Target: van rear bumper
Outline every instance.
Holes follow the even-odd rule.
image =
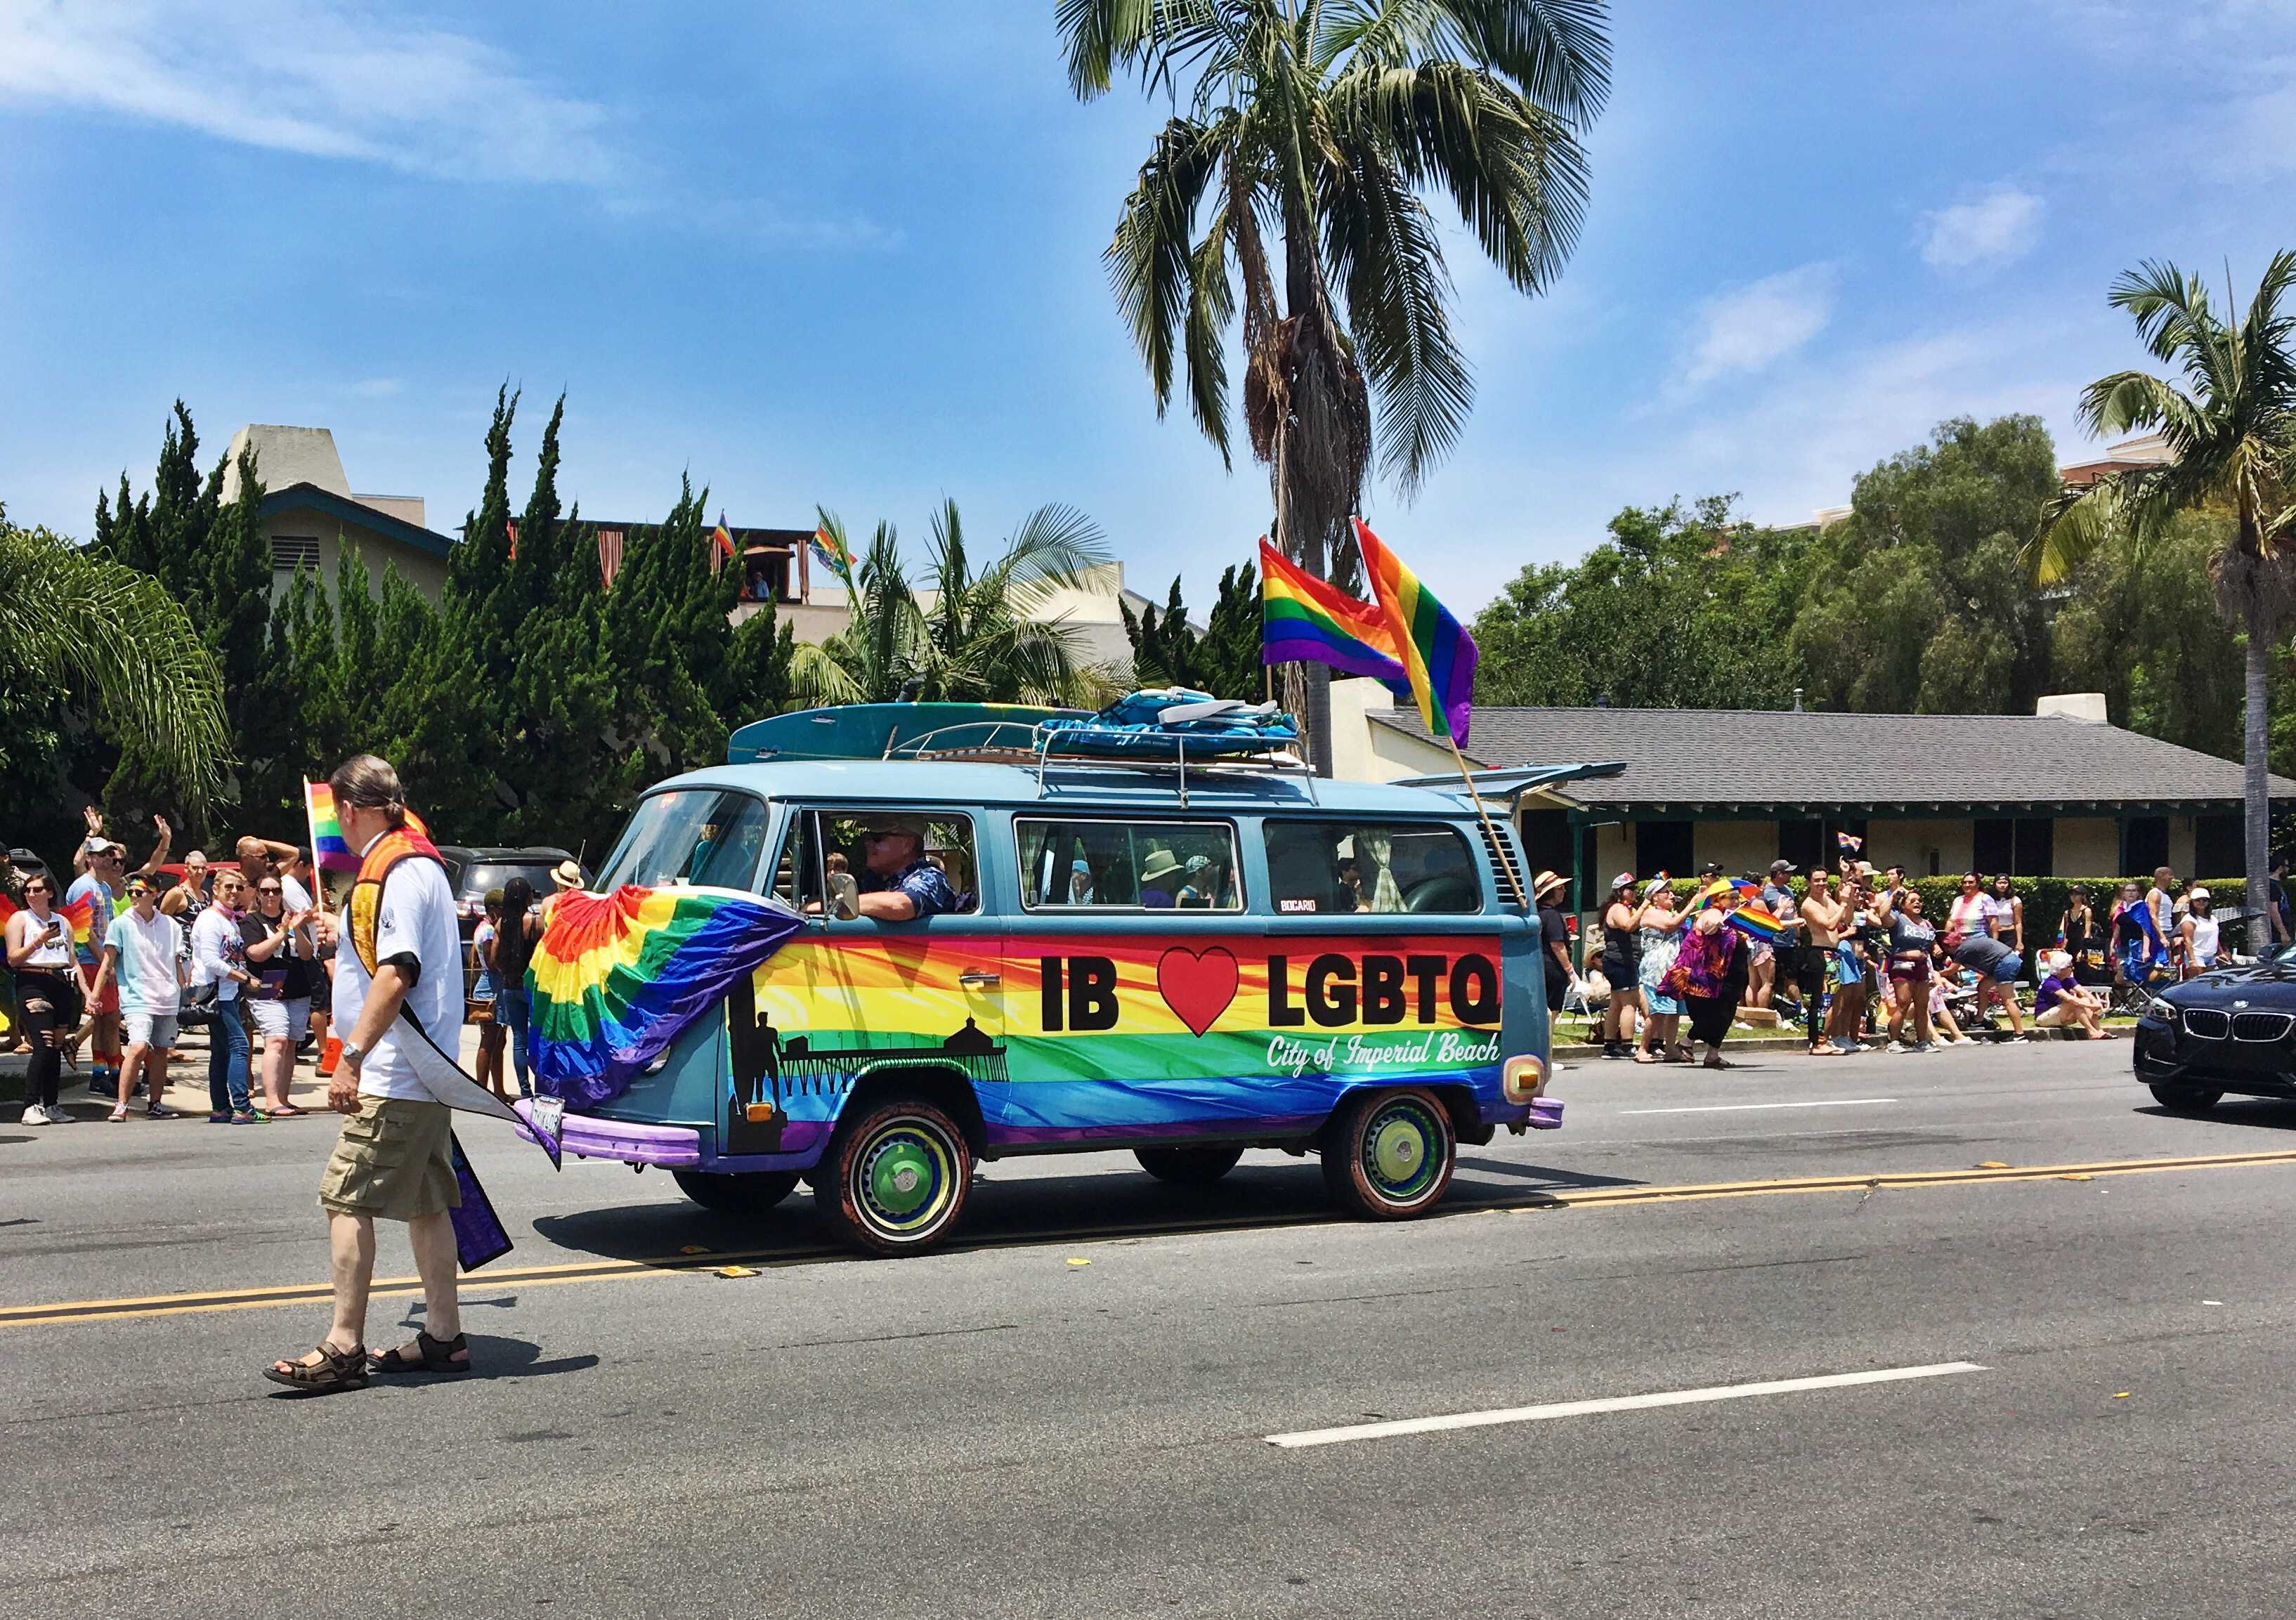
[[[702,1163],[701,1133],[693,1127],[631,1122],[567,1112],[562,1117],[562,1148],[564,1152],[578,1158],[601,1158],[671,1168],[695,1168]],[[513,1105],[521,1114],[520,1134],[529,1141],[537,1140],[526,1118],[530,1108],[523,1098]]]

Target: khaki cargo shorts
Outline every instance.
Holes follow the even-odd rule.
[[[346,1120],[323,1177],[319,1203],[331,1212],[404,1222],[459,1207],[460,1196],[450,1158],[451,1110],[432,1100],[360,1098],[359,1112]]]

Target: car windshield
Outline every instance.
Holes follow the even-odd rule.
[[[599,874],[597,890],[607,893],[622,885],[704,885],[745,888],[752,887],[767,830],[767,811],[764,801],[746,793],[709,789],[687,789],[653,794],[641,804],[616,849]]]
[[[528,863],[474,862],[463,868],[458,889],[463,896],[482,896],[491,890],[501,888],[513,877],[524,877],[538,895],[548,895],[554,888],[550,874],[556,863],[544,859]]]

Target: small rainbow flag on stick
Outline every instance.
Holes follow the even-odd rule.
[[[570,891],[555,903],[530,961],[529,1051],[539,1090],[577,1109],[611,1100],[692,1023],[720,1004],[727,991],[804,926],[797,914],[740,891],[698,888],[625,886],[610,896]]]
[[[1409,683],[1384,615],[1374,605],[1356,601],[1290,561],[1264,536],[1259,542],[1262,585],[1263,664],[1299,661],[1320,662],[1348,674],[1382,680],[1400,696],[1410,696]]]
[[[1758,904],[1749,903],[1734,911],[1726,920],[1727,925],[1738,929],[1757,942],[1776,946],[1785,942],[1789,932],[1788,928],[1766,908]]]
[[[338,820],[332,790],[328,783],[306,781],[304,785],[309,839],[315,864],[321,871],[357,871],[360,863],[360,852],[351,849]],[[410,831],[428,839],[428,827],[412,809],[406,812],[405,825]]]
[[[1433,734],[1461,743],[1468,740],[1472,685],[1479,652],[1470,634],[1358,518],[1353,522],[1366,575],[1391,631],[1423,723]]]

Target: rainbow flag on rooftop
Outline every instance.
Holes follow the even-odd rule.
[[[1424,725],[1434,734],[1462,743],[1468,739],[1472,687],[1479,650],[1470,634],[1358,517],[1353,523],[1366,576],[1390,629]]]
[[[1410,696],[1410,685],[1390,626],[1378,608],[1351,598],[1287,560],[1264,536],[1259,542],[1263,618],[1263,664],[1299,661],[1320,662],[1344,673],[1382,680],[1400,696]]]
[[[824,523],[817,527],[808,544],[814,556],[850,590],[853,585],[853,560],[841,538]]]
[[[360,863],[359,852],[351,849],[340,826],[331,786],[324,782],[306,781],[304,785],[309,839],[315,866],[321,871],[357,871]],[[406,813],[405,826],[411,831],[427,839],[428,827],[411,808]]]

